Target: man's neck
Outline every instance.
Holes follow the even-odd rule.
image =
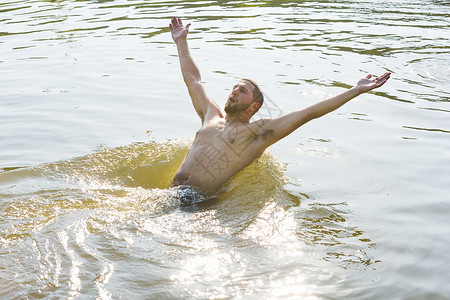
[[[247,114],[239,114],[235,115],[225,114],[225,121],[228,123],[243,123],[248,124],[251,118],[252,117]]]

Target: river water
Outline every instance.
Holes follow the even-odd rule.
[[[376,1],[142,1],[8,0],[0,3],[0,299],[180,299],[450,299],[449,271],[450,219],[450,56],[449,1],[384,0]],[[350,88],[362,75],[393,72],[386,86],[357,98],[335,112],[309,123],[272,147],[259,159],[226,184],[215,200],[194,206],[181,206],[169,184],[200,125],[181,77],[177,54],[168,29],[170,18],[176,14],[192,24],[188,43],[202,73],[206,91],[222,107],[232,86],[242,77],[257,80],[266,95],[266,103],[256,117],[274,117],[306,106]]]

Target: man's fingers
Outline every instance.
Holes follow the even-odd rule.
[[[388,72],[384,73],[381,77],[380,75],[379,79],[381,82],[385,82],[389,79],[391,74],[390,72]]]
[[[171,25],[172,27],[170,28],[174,29],[181,25],[182,25],[180,18],[173,17],[171,21]]]
[[[169,28],[172,30],[177,28],[179,27],[183,27],[183,22],[182,24],[181,18],[174,17],[171,19],[171,23],[169,24]],[[186,27],[187,29],[190,25],[190,22]]]
[[[384,73],[382,76],[379,77],[384,78],[389,78],[391,73],[389,72]]]
[[[382,75],[376,78],[376,82],[377,86],[381,86],[382,85],[390,78],[390,74],[392,73],[389,72],[387,72]]]
[[[373,80],[377,82],[384,81],[385,81],[390,78],[390,74],[392,73],[389,72],[387,72],[382,75],[374,78]],[[365,78],[370,79],[370,75],[369,75]]]

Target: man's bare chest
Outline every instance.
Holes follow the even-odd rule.
[[[244,125],[238,126],[226,126],[214,125],[212,126],[204,126],[198,131],[195,138],[194,145],[208,149],[216,149],[234,156],[239,156],[252,145],[254,146],[258,138],[257,134]]]

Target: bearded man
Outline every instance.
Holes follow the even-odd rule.
[[[173,180],[172,185],[180,188],[187,197],[195,199],[196,193],[210,195],[217,191],[225,182],[262,155],[268,147],[291,133],[304,124],[335,110],[350,100],[361,94],[383,85],[390,77],[389,71],[379,77],[373,78],[369,75],[362,79],[353,87],[338,95],[301,110],[294,111],[281,117],[262,119],[250,123],[251,117],[259,110],[263,103],[263,95],[255,82],[249,79],[243,79],[234,85],[225,105],[225,115],[218,106],[206,93],[202,83],[200,73],[190,53],[187,41],[190,23],[184,26],[180,18],[174,17],[169,25],[172,37],[177,46],[182,74],[194,107],[202,122],[202,126],[196,134],[193,144],[176,173]]]

